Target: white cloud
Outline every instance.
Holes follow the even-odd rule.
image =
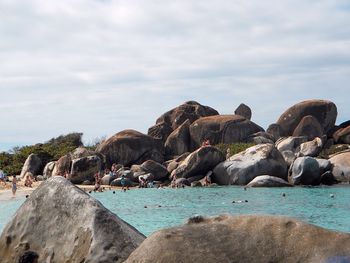
[[[226,113],[232,112],[239,103],[244,102],[253,108],[253,120],[265,127],[276,120],[283,110],[301,100],[311,98],[323,98],[332,100],[338,105],[339,121],[350,119],[350,110],[346,98],[350,81],[350,7],[347,1],[335,0],[304,1],[300,0],[237,1],[192,1],[164,1],[120,0],[110,1],[76,0],[46,1],[42,0],[12,1],[0,0],[0,93],[2,99],[0,105],[0,150],[8,149],[8,145],[41,142],[70,131],[83,131],[87,140],[100,136],[112,134],[126,128],[134,128],[146,133],[159,115],[187,100],[196,100]]]

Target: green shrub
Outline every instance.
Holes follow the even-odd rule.
[[[326,149],[323,149],[318,156],[318,158],[327,159],[332,155],[336,153],[342,152],[343,151],[349,149],[349,145],[341,144],[336,144]]]
[[[221,150],[226,157],[226,152],[229,147],[230,151],[230,154],[231,156],[246,150],[248,148],[257,145],[254,143],[234,143],[230,144],[218,144],[214,146]]]

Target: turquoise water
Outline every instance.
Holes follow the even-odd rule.
[[[257,214],[288,215],[326,228],[350,233],[350,187],[336,186],[338,187],[296,188],[248,188],[245,192],[242,187],[189,188],[181,189],[144,189],[130,190],[126,192],[118,191],[114,195],[112,191],[102,193],[93,193],[92,196],[99,200],[106,207],[146,235],[165,227],[180,225],[189,217],[195,215],[214,215],[226,213],[235,215],[242,214]],[[24,197],[10,201],[0,201],[0,232],[24,200]],[[232,203],[233,200],[249,200],[245,203]],[[334,198],[329,197],[334,193]],[[287,195],[283,198],[282,193]]]

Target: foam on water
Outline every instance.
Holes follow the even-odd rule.
[[[286,188],[248,188],[246,192],[242,187],[189,188],[181,189],[144,189],[130,190],[126,192],[118,191],[114,194],[110,191],[99,193],[93,193],[92,196],[101,201],[103,205],[146,235],[165,227],[180,225],[188,218],[194,215],[214,215],[227,213],[236,215],[243,214],[260,214],[285,215],[293,217],[330,229],[350,233],[350,187],[337,187],[324,187],[308,188],[304,187]],[[25,197],[9,201],[0,201],[0,232],[21,204],[25,201]],[[232,202],[232,201],[248,200],[248,202]],[[281,193],[287,194],[284,198]],[[333,193],[334,198],[330,197]]]

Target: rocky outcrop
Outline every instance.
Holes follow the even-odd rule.
[[[350,125],[348,126],[343,128],[339,128],[333,135],[333,138],[336,143],[350,144]]]
[[[335,155],[336,156],[332,156],[329,160],[332,164],[333,165],[332,172],[337,181],[344,182],[350,182],[350,151],[346,151]]]
[[[317,160],[311,157],[298,157],[294,162],[290,168],[289,172],[289,176],[288,180],[291,184],[296,185],[319,185],[321,181],[321,176],[318,163]]]
[[[56,161],[52,161],[52,162],[47,163],[44,168],[43,172],[43,176],[46,178],[48,178],[52,176],[53,174],[54,169],[56,164]]]
[[[197,149],[201,145],[204,140],[209,139],[212,145],[223,143],[228,144],[236,142],[245,142],[248,137],[253,134],[264,130],[261,127],[239,115],[218,115],[216,116],[204,117],[199,119],[190,125],[190,135],[191,139],[192,149]]]
[[[280,117],[276,123],[281,126],[281,136],[289,136],[293,135],[294,131],[300,123],[304,117],[311,115],[316,119],[323,129],[324,135],[334,127],[337,115],[337,109],[336,105],[332,102],[324,100],[308,100],[299,103],[291,107],[284,112]]]
[[[142,243],[128,258],[124,263],[156,263],[201,262],[206,263],[229,262],[245,262],[264,263],[268,262],[283,263],[308,262],[312,263],[347,262],[350,258],[350,234],[331,231],[293,219],[284,217],[251,215],[239,216],[232,216],[226,215],[209,218],[198,216],[191,218],[187,224],[155,232]]]
[[[106,158],[107,166],[111,166],[114,163],[123,164],[121,165],[129,166],[133,164],[140,164],[147,160],[153,160],[162,163],[164,158],[164,150],[161,141],[157,140],[150,136],[141,133],[134,130],[125,130],[118,133],[108,139],[98,146],[96,150],[98,153],[103,154]]]
[[[28,173],[30,173],[35,176],[42,172],[42,162],[40,158],[37,154],[30,154],[27,158],[22,169],[20,176],[20,178],[24,178],[24,176]]]
[[[316,137],[322,137],[324,133],[323,128],[315,117],[311,115],[310,115],[303,117],[298,125],[293,132],[293,137],[307,136],[308,140],[312,140]]]
[[[307,142],[307,137],[295,137],[289,136],[291,137],[283,137],[276,141],[275,145],[277,149],[281,152],[284,158],[288,165],[289,166],[293,163],[296,158],[297,157],[300,150],[300,145],[303,143]]]
[[[206,174],[207,172],[211,170],[219,163],[225,160],[225,158],[223,154],[220,150],[215,147],[211,146],[204,146],[195,151],[189,155],[188,155],[186,159],[179,164],[176,169],[172,171],[171,176],[176,175],[177,178],[189,178],[198,175]]]
[[[243,152],[234,155],[225,161],[217,165],[214,170],[213,181],[214,182],[220,185],[246,185],[256,177],[262,175],[269,175],[281,178],[285,180],[287,179],[287,165],[281,153],[271,144],[260,144],[249,148]]]
[[[239,115],[247,119],[247,120],[251,120],[252,115],[252,111],[251,111],[250,107],[242,103],[243,104],[240,104],[234,112],[235,115]]]
[[[273,176],[265,175],[261,175],[263,176],[258,176],[251,181],[247,186],[250,187],[290,187],[293,186],[286,181],[280,178]]]
[[[97,172],[101,171],[102,163],[101,159],[98,156],[94,155],[93,156],[81,157],[83,158],[75,159],[73,160],[71,165],[70,180],[71,182],[75,184],[79,184],[86,180],[93,181],[95,181],[94,176]]]
[[[190,143],[190,137],[189,130],[190,122],[191,121],[187,120],[182,124],[169,135],[165,143],[165,152],[167,156],[171,156],[180,155],[184,153],[189,151]]]
[[[136,247],[144,240],[144,236],[131,226],[105,208],[97,201],[62,177],[53,176],[38,187],[19,209],[0,235],[0,257],[2,263],[10,263],[17,262],[18,257],[26,250],[32,250],[39,254],[40,262],[54,262],[58,263],[75,262],[98,262],[102,263],[117,262],[123,262]]]
[[[165,113],[158,118],[155,125],[149,128],[148,133],[150,136],[161,139],[165,142],[170,133],[175,130],[187,120],[191,123],[200,118],[201,117],[216,115],[218,115],[217,111],[207,106],[204,106],[194,101],[189,101]]]
[[[52,175],[60,175],[62,176],[66,173],[64,172],[70,171],[72,159],[71,156],[71,154],[68,154],[63,156],[57,161],[53,171]]]

